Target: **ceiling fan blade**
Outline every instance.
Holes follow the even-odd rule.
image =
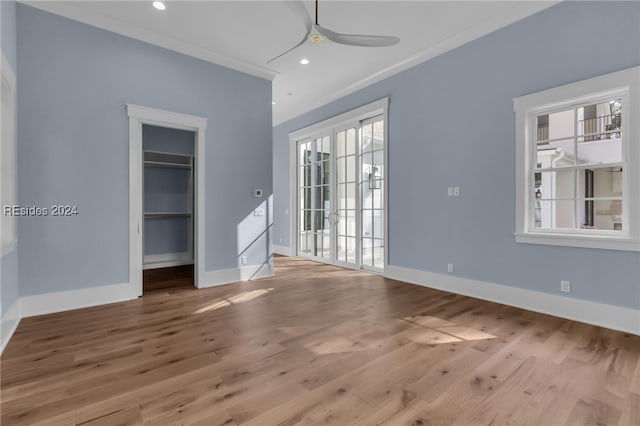
[[[267,61],[267,63],[270,63],[276,60],[290,52],[297,48],[303,44],[307,41],[308,34],[306,34],[302,40],[297,44],[293,47],[275,57]]]
[[[303,1],[299,0],[286,0],[285,3],[296,17],[302,22],[304,23],[308,36],[311,31],[313,27],[313,22],[311,18],[308,13]]]
[[[366,47],[385,47],[397,44],[401,40],[397,37],[393,36],[365,35],[360,35],[340,34],[316,24],[317,31],[331,41],[341,44]]]
[[[304,4],[301,0],[295,0],[291,1],[285,1],[286,4],[296,17],[304,23],[306,30],[305,34],[301,41],[291,48],[277,56],[267,61],[267,63],[271,63],[279,58],[292,51],[303,44],[307,39],[313,28],[313,23],[308,13]]]

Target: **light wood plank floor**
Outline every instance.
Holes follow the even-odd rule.
[[[382,277],[291,258],[276,258],[277,277],[203,290],[183,288],[158,290],[132,301],[23,320],[1,359],[1,425],[102,425],[378,425],[640,425],[640,337],[394,281]]]

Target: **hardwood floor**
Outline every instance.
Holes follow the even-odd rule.
[[[284,425],[307,424],[355,425],[640,425],[640,337],[386,279],[380,276],[295,259],[276,257],[276,277],[202,290],[186,288],[157,290],[137,300],[23,320],[1,358],[1,425],[94,426],[101,425]]]
[[[184,265],[180,266],[163,268],[149,269],[143,271],[143,293],[145,294],[150,291],[161,290],[180,287],[194,287],[193,276],[194,274],[193,265]]]

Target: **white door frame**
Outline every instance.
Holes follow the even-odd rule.
[[[129,121],[129,249],[129,282],[138,296],[142,295],[143,289],[142,275],[143,267],[143,244],[142,237],[143,215],[143,159],[142,124],[196,132],[194,152],[196,172],[194,178],[194,233],[194,283],[196,287],[200,288],[199,277],[204,276],[204,238],[199,237],[205,234],[204,206],[205,196],[205,132],[207,125],[207,119],[200,117],[134,105],[126,104]]]
[[[388,135],[389,121],[388,116],[389,98],[386,97],[347,112],[298,130],[289,133],[289,194],[289,198],[290,254],[298,257],[298,206],[297,202],[298,184],[298,171],[297,166],[298,142],[306,139],[310,139],[319,134],[329,132],[333,141],[335,137],[335,129],[356,122],[378,115],[383,115],[384,119],[385,144],[384,157],[386,172],[383,182],[385,195],[384,200],[384,235],[385,247],[383,272],[388,265],[389,253],[388,226],[389,207],[388,202],[389,198],[388,183]],[[332,249],[332,262],[335,254]],[[318,261],[323,260],[313,258]]]

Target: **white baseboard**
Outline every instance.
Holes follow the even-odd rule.
[[[273,264],[269,263],[268,264],[256,265],[230,269],[211,271],[206,271],[198,277],[198,288],[204,288],[227,284],[242,281],[246,281],[261,278],[269,277],[274,275],[274,268]]]
[[[193,254],[186,252],[181,252],[179,253],[173,253],[150,255],[144,255],[143,270],[152,269],[170,267],[194,264]]]
[[[290,246],[285,246],[275,245],[276,244],[272,245],[272,253],[287,256],[293,256],[293,251]]]
[[[11,338],[17,327],[21,319],[21,300],[17,299],[5,314],[1,317],[0,342],[0,355],[3,351]]]
[[[101,305],[135,299],[137,298],[137,292],[130,283],[123,283],[89,288],[42,294],[21,297],[21,312],[23,318],[34,316]]]
[[[546,293],[447,275],[417,270],[387,264],[384,275],[390,278],[410,283],[516,307],[567,319],[604,327],[637,335],[640,335],[640,310],[577,299]]]

